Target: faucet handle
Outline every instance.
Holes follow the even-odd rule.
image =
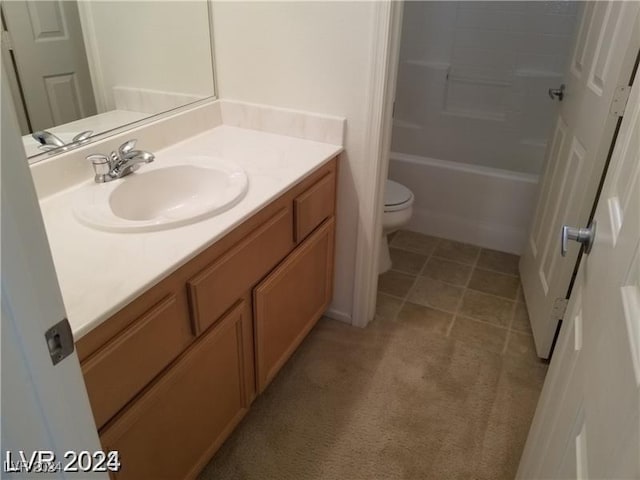
[[[95,181],[98,183],[102,183],[111,170],[111,163],[110,159],[107,155],[99,154],[91,154],[85,158],[92,163],[94,168],[95,176]]]
[[[92,162],[92,164],[97,165],[107,164],[111,162],[108,156],[103,154],[91,154],[86,157],[87,160]]]
[[[72,141],[75,142],[80,142],[80,143],[84,142],[89,139],[89,137],[93,134],[93,130],[88,130],[86,131],[80,132],[80,133],[73,137]]]
[[[54,145],[40,144],[42,145],[38,145],[38,149],[47,152],[61,148],[62,147],[59,147]]]
[[[137,139],[132,139],[127,141],[120,146],[118,150],[121,158],[122,157],[123,157],[128,153],[133,150],[137,142]]]

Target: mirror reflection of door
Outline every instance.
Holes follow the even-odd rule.
[[[2,2],[3,27],[5,38],[3,53],[4,66],[13,78],[14,99],[17,105],[21,105],[24,111],[19,113],[30,132],[46,129],[96,114],[96,107],[76,0],[50,1],[17,1]]]

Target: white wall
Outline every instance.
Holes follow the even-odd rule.
[[[548,99],[547,88],[560,86],[571,47],[578,3],[561,0],[543,2],[477,2],[406,2],[394,120],[392,151],[425,157],[536,174],[540,173],[549,130],[557,113],[558,102]]]
[[[96,89],[100,111],[113,110],[116,106],[113,87],[126,87],[135,91],[160,91],[204,97],[213,95],[213,81],[207,0],[192,1],[107,1],[80,2],[82,23],[91,67],[92,57],[98,64],[98,70],[92,68],[92,79],[97,75],[101,84]],[[146,92],[152,106],[141,104],[143,108],[152,108],[159,103],[159,111],[164,111],[163,102],[168,103],[167,107],[172,109],[171,98],[160,98],[152,93]],[[134,111],[147,111],[133,106]],[[125,90],[124,100],[129,99]],[[178,100],[184,98],[177,94]]]
[[[374,31],[374,4],[369,2],[311,2],[289,3],[265,2],[215,2],[214,7],[214,29],[217,85],[220,98],[259,103],[347,117],[346,148],[340,167],[338,194],[336,271],[334,300],[331,309],[334,316],[348,320],[352,310],[353,285],[356,243],[359,220],[359,200],[365,188],[362,182],[371,159],[365,158],[365,131],[367,123],[368,101]]]

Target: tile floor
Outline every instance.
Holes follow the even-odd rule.
[[[439,330],[446,336],[491,352],[514,357],[538,366],[545,366],[536,355],[530,325],[518,275],[518,256],[452,241],[432,237],[409,231],[399,231],[394,234],[390,242],[390,252],[393,264],[392,270],[379,277],[377,316],[389,319],[398,319],[440,316]]]

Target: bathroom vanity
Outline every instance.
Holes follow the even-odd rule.
[[[103,448],[120,452],[122,468],[113,478],[195,478],[246,413],[255,397],[264,391],[327,308],[332,298],[337,168],[342,146],[223,124],[234,116],[235,106],[224,107],[218,102],[184,114],[172,127],[189,124],[197,116],[209,118],[214,127],[155,151],[157,161],[139,170],[159,168],[199,154],[232,161],[245,171],[249,180],[246,195],[229,210],[189,225],[155,231],[106,231],[89,227],[73,216],[74,205],[86,198],[78,193],[92,187],[91,167],[84,157],[98,148],[82,148],[56,167],[68,173],[80,169],[85,180],[71,185],[53,185],[53,165],[37,164],[32,167],[47,231],[92,410]],[[151,137],[143,130],[134,133],[142,147],[153,148],[158,129],[150,125]],[[333,119],[337,127],[342,135],[344,120]]]
[[[202,468],[244,415],[257,394],[264,390],[328,306],[332,294],[336,163],[335,159],[296,185],[79,340],[77,347],[91,404],[104,449],[120,451],[123,469],[115,478],[191,478]]]

